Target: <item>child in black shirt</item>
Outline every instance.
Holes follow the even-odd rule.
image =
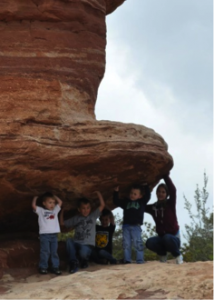
[[[114,196],[113,201],[115,205],[123,209],[123,241],[124,259],[124,263],[131,263],[131,249],[133,243],[136,253],[136,262],[139,264],[145,263],[144,262],[143,244],[141,234],[142,233],[141,226],[143,223],[143,219],[146,206],[150,198],[150,190],[147,184],[144,187],[137,185],[132,186],[129,197],[123,199],[119,199],[118,191],[119,193],[119,187],[114,188]]]
[[[115,229],[114,217],[110,210],[106,209],[104,209],[100,218],[101,225],[96,225],[96,243],[94,259],[95,257],[94,261],[100,263],[102,259],[105,259],[111,263],[109,264],[116,264],[117,260],[112,256],[112,240]]]

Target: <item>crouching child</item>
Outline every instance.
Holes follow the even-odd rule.
[[[74,273],[78,271],[79,267],[79,259],[80,261],[80,268],[88,268],[88,261],[90,257],[95,246],[95,228],[96,220],[100,215],[101,211],[104,209],[105,205],[103,198],[100,192],[97,191],[96,193],[99,199],[100,205],[95,211],[91,212],[91,205],[89,200],[85,198],[80,199],[78,205],[78,210],[79,214],[69,219],[64,221],[64,213],[65,209],[62,209],[62,212],[60,216],[60,225],[75,230],[74,239],[69,238],[66,242],[66,247],[68,256],[69,264],[69,273]]]
[[[93,257],[95,262],[99,263],[103,263],[103,260],[105,260],[111,264],[116,264],[117,260],[112,256],[112,242],[113,236],[115,229],[116,225],[115,227],[114,217],[111,211],[107,209],[104,209],[100,217],[100,219],[101,225],[96,224],[96,245],[94,255]]]

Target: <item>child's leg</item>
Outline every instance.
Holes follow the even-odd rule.
[[[140,264],[144,262],[143,242],[141,235],[142,231],[140,226],[132,226],[131,236],[132,236],[133,243],[136,253],[136,262]]]
[[[78,247],[80,258],[83,260],[89,260],[89,258],[92,252],[92,247],[91,247],[87,245],[83,245],[79,244]]]
[[[67,239],[66,242],[66,246],[68,257],[69,263],[73,261],[77,261],[76,256],[76,247],[74,241],[71,239]]]
[[[50,254],[49,236],[48,234],[47,234],[40,234],[40,255],[39,268],[41,269],[45,269],[45,271],[48,267],[48,261]]]
[[[100,249],[102,250],[99,250],[99,257],[102,258],[103,258],[107,259],[110,263],[115,264],[117,261],[108,251],[104,250]]]
[[[58,267],[59,269],[59,259],[57,251],[58,247],[58,245],[57,234],[51,234],[50,251],[52,266],[52,267],[57,269]]]
[[[130,227],[129,225],[125,225],[124,227],[123,225],[123,242],[124,258],[124,262],[130,262],[131,264],[131,236]]]
[[[165,256],[167,255],[167,251],[163,242],[163,238],[158,236],[153,237],[149,238],[146,242],[146,247],[150,250],[156,253],[160,256]]]

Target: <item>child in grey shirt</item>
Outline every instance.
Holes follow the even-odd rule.
[[[78,254],[81,260],[81,268],[88,268],[88,260],[90,256],[95,245],[95,235],[96,229],[95,231],[96,220],[100,215],[101,211],[104,209],[105,205],[103,198],[100,192],[96,191],[97,195],[99,199],[100,203],[99,207],[95,211],[91,212],[91,205],[88,199],[84,198],[80,199],[78,206],[79,215],[73,217],[65,221],[63,216],[64,208],[60,216],[60,225],[69,228],[75,229],[74,239],[69,239],[66,241],[66,245],[69,261],[69,272],[74,273],[78,271],[79,264],[76,255]]]

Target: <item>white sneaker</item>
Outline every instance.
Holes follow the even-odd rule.
[[[160,256],[160,260],[159,261],[163,263],[167,262],[167,255],[163,255],[165,256]]]
[[[183,256],[181,254],[177,257],[176,258],[176,264],[182,264],[183,262]]]

